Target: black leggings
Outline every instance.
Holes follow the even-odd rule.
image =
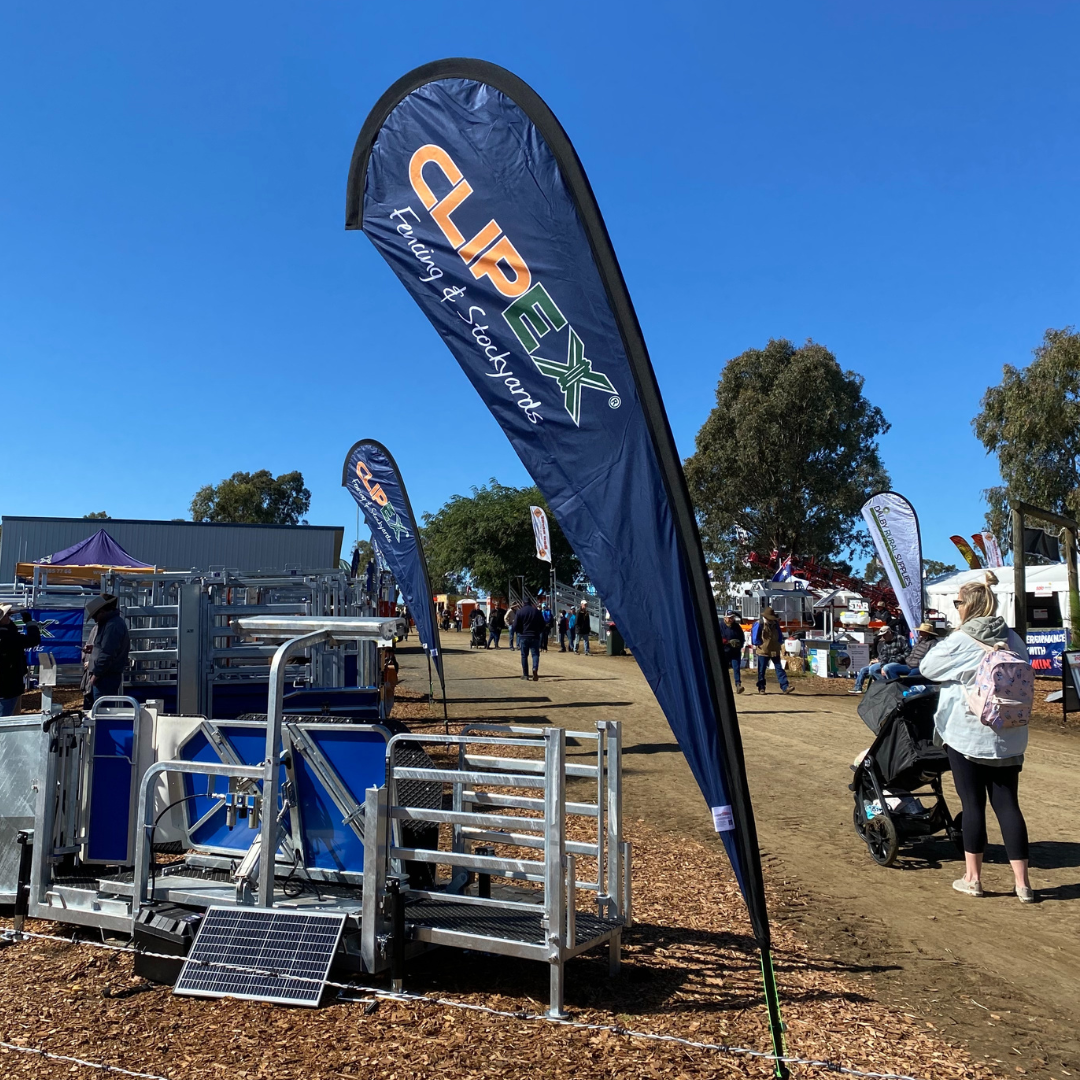
[[[987,842],[986,823],[986,808],[987,794],[999,824],[1009,860],[1027,860],[1029,856],[1028,834],[1026,824],[1018,803],[1018,784],[1021,766],[991,766],[974,763],[951,747],[946,747],[952,770],[954,782],[961,801],[963,813],[962,826],[964,851],[974,854],[983,854]]]

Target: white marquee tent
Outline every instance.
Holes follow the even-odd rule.
[[[1065,626],[1070,627],[1067,569],[1064,563],[1026,567],[1026,591],[1037,596],[1056,594]],[[959,623],[954,603],[961,585],[970,581],[978,581],[984,578],[986,570],[967,570],[931,581],[926,584],[927,604],[947,616],[951,626],[956,627]],[[1015,593],[1012,566],[993,569],[999,583],[993,588],[999,600],[998,613],[1004,616],[1009,626],[1014,625],[1014,599]]]

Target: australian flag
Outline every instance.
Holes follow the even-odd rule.
[[[789,555],[785,561],[781,565],[771,580],[777,582],[787,581],[792,575],[792,557]]]

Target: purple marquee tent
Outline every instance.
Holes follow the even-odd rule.
[[[151,567],[151,564],[135,559],[124,550],[103,528],[92,536],[48,557],[39,562],[51,565],[134,567]]]

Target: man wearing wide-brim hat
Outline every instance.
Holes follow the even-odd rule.
[[[87,658],[84,662],[83,690],[85,704],[103,696],[114,696],[120,694],[129,656],[129,636],[126,624],[118,609],[118,599],[114,595],[103,593],[89,601],[85,608],[85,616],[96,623],[84,648]]]
[[[25,677],[27,669],[25,650],[37,647],[41,641],[40,630],[32,621],[29,612],[23,611],[21,615],[24,628],[21,632],[11,617],[17,609],[15,604],[3,603],[0,607],[0,716],[10,716],[17,712],[20,698],[25,688]]]
[[[886,681],[909,676],[919,676],[919,663],[929,650],[938,642],[939,638],[937,631],[931,623],[923,622],[917,629],[917,641],[905,657],[904,661],[886,664],[882,667],[881,674]]]

